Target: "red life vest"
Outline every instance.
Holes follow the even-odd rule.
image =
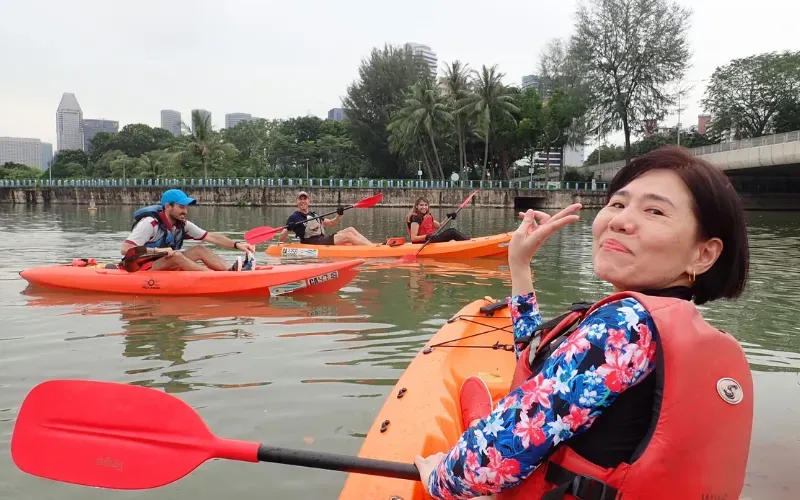
[[[411,234],[411,222],[408,223],[408,227],[409,235],[412,236],[430,235],[434,234],[435,230],[433,217],[429,212],[422,217],[422,221],[419,225],[418,231],[416,235]]]
[[[652,316],[657,330],[654,334],[657,349],[655,374],[657,391],[663,391],[660,405],[657,397],[654,413],[658,415],[631,462],[609,469],[593,464],[572,450],[567,440],[518,486],[498,494],[500,500],[534,500],[579,499],[584,500],[638,499],[656,500],[679,499],[737,500],[743,488],[752,427],[754,398],[752,375],[742,348],[732,336],[709,325],[699,314],[692,302],[670,297],[656,297],[630,292],[621,292],[608,297],[590,307],[576,307],[555,320],[556,326],[544,332],[532,360],[529,345],[519,357],[512,383],[512,391],[532,375],[531,364],[541,360],[541,354],[552,341],[564,335],[587,314],[606,303],[626,297],[636,298]]]

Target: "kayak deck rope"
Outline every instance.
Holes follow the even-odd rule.
[[[498,342],[492,345],[448,345],[448,344],[498,331],[503,331],[509,333],[513,336],[513,330],[509,331],[508,328],[513,328],[512,323],[499,327],[486,324],[469,318],[483,318],[486,316],[480,315],[458,315],[448,320],[447,323],[451,323],[459,320],[463,320],[470,323],[489,328],[490,329],[467,336],[449,340],[428,346],[423,349],[424,355],[432,352],[433,348],[442,346],[466,348],[479,348],[508,351],[513,352],[514,348],[514,344],[505,344]]]

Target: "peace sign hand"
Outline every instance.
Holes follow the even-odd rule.
[[[523,219],[520,225],[512,236],[509,247],[509,265],[529,267],[531,259],[546,240],[550,236],[563,227],[580,219],[577,215],[572,214],[582,208],[582,204],[573,204],[552,216],[543,212],[531,210],[519,214]]]

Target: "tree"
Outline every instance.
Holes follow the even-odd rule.
[[[464,176],[464,172],[466,161],[465,138],[465,128],[468,118],[464,113],[456,111],[456,103],[468,95],[469,87],[469,66],[457,60],[445,67],[445,73],[440,82],[444,90],[444,94],[455,120],[455,130],[459,148],[458,159],[460,175]]]
[[[473,78],[471,84],[471,91],[457,105],[457,113],[465,113],[475,118],[477,127],[485,141],[482,179],[486,178],[487,167],[489,154],[489,140],[493,115],[497,114],[512,116],[520,111],[514,104],[514,98],[507,87],[502,83],[502,79],[506,74],[497,72],[497,66],[493,65],[490,69],[483,65],[481,72],[473,71]]]
[[[85,177],[89,161],[88,156],[83,150],[75,149],[58,151],[54,156],[53,162],[51,163],[50,170],[53,178]]]
[[[534,154],[539,145],[542,133],[542,100],[538,90],[532,87],[529,87],[522,92],[517,101],[520,111],[521,119],[517,128],[517,135],[519,140],[528,147],[529,163],[531,169],[534,165]]]
[[[556,88],[548,100],[543,103],[540,119],[540,145],[545,150],[546,158],[546,166],[545,181],[549,181],[550,165],[550,149],[561,149],[570,142],[570,131],[574,120],[583,115],[582,103],[573,101],[570,96],[559,88]],[[560,177],[564,171],[560,169]]]
[[[713,116],[710,126],[711,133],[717,137],[733,136],[734,140],[755,137],[770,133],[779,127],[783,130],[791,123],[792,103],[796,105],[800,91],[800,52],[787,52],[780,53],[766,53],[733,60],[727,65],[717,68],[710,79],[702,104]]]
[[[789,99],[785,100],[778,107],[774,122],[774,133],[783,133],[793,131],[800,130],[800,97],[796,97],[795,99]]]
[[[666,0],[588,0],[588,5],[582,5],[577,9],[574,42],[571,49],[589,87],[589,107],[595,130],[609,131],[624,130],[626,162],[631,158],[631,133],[643,129],[645,120],[662,120],[674,99],[666,89],[669,84],[682,78],[687,67],[689,56],[687,33],[691,12]]]
[[[402,104],[406,90],[431,70],[421,58],[415,57],[409,47],[400,47],[385,45],[383,49],[373,48],[369,58],[362,61],[359,71],[359,80],[348,86],[347,95],[342,100],[346,113],[345,123],[353,141],[360,149],[377,174],[384,177],[394,177],[404,170],[401,158],[389,150],[389,133],[387,127],[391,120],[391,115],[399,109]]]
[[[436,143],[437,138],[440,134],[440,130],[446,126],[450,131],[453,118],[432,78],[425,78],[413,85],[407,93],[401,109],[394,114],[392,122],[388,125],[387,129],[394,137],[390,136],[390,145],[397,149],[397,145],[405,143],[419,144],[420,149],[425,157],[426,144],[429,140],[431,152],[436,162],[429,167],[430,172],[436,171],[435,178],[443,179],[444,175]]]
[[[593,151],[587,158],[584,163],[584,165],[595,165],[602,163],[617,161],[625,159],[625,151],[624,147],[613,144],[611,145],[603,145]]]
[[[571,38],[566,40],[556,38],[550,41],[540,55],[540,77],[552,94],[558,88],[562,94],[561,99],[562,113],[566,113],[565,117],[569,123],[562,129],[561,147],[568,145],[574,146],[584,144],[589,131],[587,116],[591,88],[583,74],[580,61],[574,48],[575,41]]]
[[[225,142],[219,134],[213,130],[210,120],[210,116],[203,116],[199,110],[193,110],[192,115],[192,128],[182,122],[181,126],[185,134],[182,138],[183,139],[173,152],[177,154],[176,159],[183,161],[192,158],[198,158],[202,165],[204,179],[208,178],[208,162],[220,156],[239,154],[232,144]]]
[[[42,173],[38,168],[12,162],[7,162],[0,166],[0,179],[18,180],[31,179],[35,179],[40,177]]]
[[[176,140],[171,133],[164,129],[151,127],[145,124],[136,123],[127,125],[116,134],[112,134],[105,132],[98,132],[89,143],[88,153],[91,162],[97,162],[105,153],[118,149],[131,158],[137,158],[148,152],[167,148]]]

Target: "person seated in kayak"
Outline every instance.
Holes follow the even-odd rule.
[[[293,230],[302,244],[319,245],[371,245],[371,242],[351,226],[331,234],[325,234],[325,228],[337,226],[343,215],[344,209],[341,205],[337,209],[337,214],[333,219],[317,218],[318,214],[309,210],[310,198],[307,192],[302,191],[297,195],[296,202],[298,210],[291,214],[285,224],[289,229],[283,229],[279,235],[279,241],[285,242],[289,234],[289,230]]]
[[[170,189],[163,193],[160,205],[149,206],[138,210],[134,213],[134,224],[130,234],[119,249],[124,256],[132,247],[147,246],[147,253],[166,253],[165,257],[143,264],[141,270],[148,270],[223,271],[227,270],[234,271],[250,270],[253,266],[255,250],[254,246],[242,241],[234,241],[219,233],[205,231],[186,218],[188,205],[196,205],[196,200],[187,196],[182,190]],[[198,245],[179,253],[186,238],[210,243],[226,248],[232,248],[246,253],[248,259],[244,264],[241,256],[237,256],[235,262],[230,266],[220,257],[205,246]],[[202,261],[206,266],[199,265],[196,261]]]
[[[528,209],[510,242],[508,259],[511,277],[511,297],[506,298],[513,326],[516,368],[509,392],[494,405],[486,384],[476,376],[466,378],[459,389],[462,426],[467,428],[450,451],[414,459],[426,491],[435,499],[497,498],[502,499],[595,499],[739,498],[744,483],[753,417],[753,382],[747,359],[737,340],[707,323],[695,307],[722,298],[737,298],[744,290],[749,268],[748,238],[741,200],[723,171],[678,146],[667,146],[634,159],[617,173],[609,185],[606,203],[592,222],[592,261],[595,275],[612,286],[615,292],[592,306],[578,307],[548,323],[543,323],[532,283],[531,260],[548,237],[565,226],[578,220],[579,203],[552,216]]]
[[[414,208],[409,213],[406,217],[406,224],[409,236],[412,243],[423,243],[429,240],[433,243],[452,241],[465,241],[471,239],[454,228],[449,228],[439,234],[433,235],[449,217],[455,220],[456,216],[455,212],[446,214],[447,218],[440,222],[435,221],[429,210],[429,203],[426,198],[420,197],[415,202]]]

